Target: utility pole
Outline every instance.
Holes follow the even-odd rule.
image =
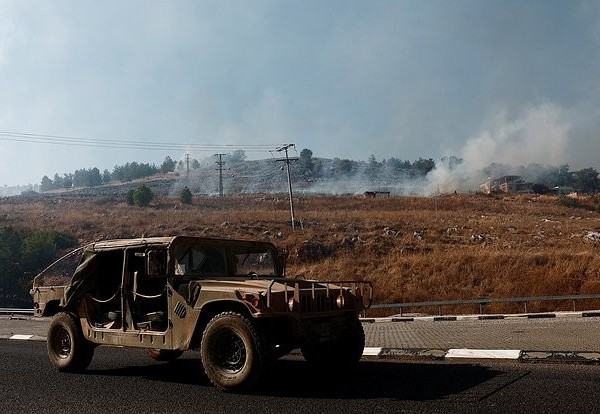
[[[292,190],[291,182],[290,169],[290,161],[295,161],[299,159],[298,157],[290,158],[288,155],[288,149],[295,146],[295,144],[287,144],[277,149],[274,151],[281,152],[285,152],[285,158],[280,159],[276,159],[276,161],[282,161],[286,163],[287,175],[288,182],[289,198],[291,218],[292,229],[296,230],[295,229],[295,223],[294,210]]]
[[[185,154],[186,160],[186,167],[187,175],[189,175],[189,160],[190,154],[188,153]]]
[[[226,155],[227,154],[223,154],[219,153],[214,155],[219,157],[219,161],[215,162],[219,167],[218,169],[219,173],[219,195],[222,197],[224,195],[223,190],[223,166],[225,163],[225,161],[222,161],[222,157]]]

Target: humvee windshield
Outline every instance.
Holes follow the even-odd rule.
[[[225,255],[221,248],[213,247],[209,247],[197,244],[194,244],[177,250],[175,256],[175,274],[180,275],[195,275],[226,276],[227,272],[225,260]]]
[[[229,247],[231,262],[228,262],[226,247],[218,246],[210,246],[200,243],[177,246],[175,250],[175,274],[186,276],[218,276],[255,277],[259,276],[272,277],[278,275],[276,264],[276,252],[267,247],[245,246],[237,246]]]
[[[233,257],[235,267],[234,272],[236,276],[254,275],[261,276],[276,276],[275,259],[271,250],[263,250],[239,249],[234,248]]]

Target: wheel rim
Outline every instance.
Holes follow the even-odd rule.
[[[71,341],[71,337],[66,329],[62,328],[58,328],[54,333],[53,340],[54,348],[57,354],[61,358],[67,358],[70,354],[72,345]]]
[[[241,371],[244,367],[246,363],[246,348],[243,339],[234,333],[228,332],[224,332],[216,338],[212,344],[211,349],[212,359],[216,367],[223,372],[229,374],[235,374]]]

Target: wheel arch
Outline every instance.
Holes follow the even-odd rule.
[[[246,305],[238,301],[228,300],[224,300],[222,301],[216,301],[205,304],[201,309],[200,315],[196,324],[192,338],[190,348],[199,349],[203,333],[206,326],[211,319],[218,314],[225,312],[237,312],[251,321],[255,320],[252,314]]]
[[[48,302],[44,308],[43,313],[41,316],[46,317],[51,317],[59,313],[59,312],[63,312],[66,310],[61,306],[60,305],[60,301],[58,300],[52,300]]]

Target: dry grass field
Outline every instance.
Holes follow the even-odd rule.
[[[600,293],[600,215],[597,211],[598,199],[587,197],[567,205],[554,196],[514,195],[495,196],[473,195],[450,195],[435,197],[398,197],[367,199],[360,196],[300,196],[295,199],[295,218],[302,223],[295,231],[291,229],[288,199],[285,195],[255,195],[221,197],[195,196],[192,205],[179,205],[177,198],[158,197],[146,208],[126,205],[119,197],[88,197],[61,195],[26,198],[14,197],[0,199],[0,225],[24,229],[56,230],[72,234],[83,244],[101,239],[167,235],[192,235],[272,240],[278,247],[288,250],[288,275],[319,279],[356,279],[373,281],[376,293],[375,304],[422,301]],[[529,305],[531,310],[543,311],[560,306],[570,308],[572,304],[542,302]],[[503,305],[488,305],[486,312],[519,311],[519,304]],[[600,308],[600,302],[587,301],[576,306]],[[457,308],[453,312],[478,312],[475,307]]]

